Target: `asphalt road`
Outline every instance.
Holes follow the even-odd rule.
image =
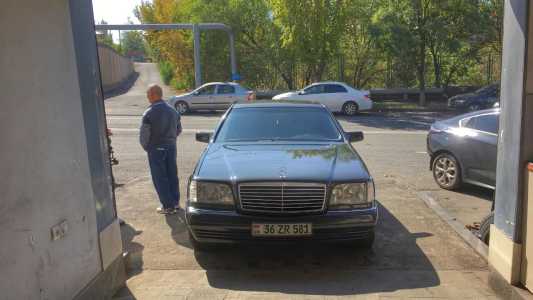
[[[122,227],[125,248],[131,253],[130,271],[133,276],[128,282],[128,289],[122,291],[120,295],[133,296],[138,299],[149,299],[168,294],[178,297],[226,297],[260,295],[271,297],[281,294],[316,296],[357,295],[441,297],[448,298],[486,298],[494,296],[487,285],[486,261],[478,255],[445,223],[417,197],[419,191],[428,191],[454,211],[464,223],[470,223],[490,210],[490,194],[473,188],[455,194],[440,190],[434,182],[428,168],[429,159],[426,150],[426,134],[430,123],[443,116],[435,113],[393,114],[364,113],[350,118],[337,116],[346,131],[363,131],[366,139],[353,145],[366,163],[375,180],[377,198],[380,204],[380,218],[375,246],[371,251],[359,251],[323,245],[264,248],[232,248],[209,254],[192,252],[181,216],[163,217],[154,213],[158,204],[150,180],[146,155],[138,143],[138,128],[142,113],[147,106],[144,95],[147,84],[161,81],[153,64],[136,64],[140,77],[128,93],[106,100],[107,126],[113,130],[112,144],[121,163],[112,170],[120,187],[116,191],[119,215],[128,223]],[[182,116],[184,131],[178,141],[178,163],[181,192],[185,191],[185,183],[205,145],[194,141],[194,132],[213,129],[220,118],[221,113],[203,113]],[[172,280],[177,276],[178,285]],[[190,280],[180,278],[186,275]]]

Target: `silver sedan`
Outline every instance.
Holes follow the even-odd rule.
[[[169,104],[177,110],[181,115],[196,110],[225,110],[235,103],[247,102],[255,100],[255,92],[249,90],[236,83],[230,82],[214,82],[212,83],[207,83],[192,91],[184,94],[175,96],[168,100]]]

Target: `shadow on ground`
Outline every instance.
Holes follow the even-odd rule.
[[[339,114],[336,116],[339,121],[343,121],[367,127],[389,130],[427,130],[430,128],[431,124],[438,120],[445,119],[457,114],[457,112],[380,112],[367,112],[363,113],[360,113],[354,116],[347,116]]]
[[[245,245],[226,247],[206,252],[195,251],[195,257],[200,266],[206,270],[209,283],[214,288],[238,291],[277,292],[292,294],[321,295],[349,295],[384,292],[437,286],[440,282],[435,270],[429,260],[418,246],[416,241],[432,235],[425,232],[411,233],[384,207],[380,206],[380,222],[376,232],[378,237],[372,250],[358,249],[352,245],[332,244],[309,244],[305,243],[277,245]],[[240,271],[229,277],[225,271],[236,271]],[[403,272],[408,270],[413,272]]]
[[[128,262],[126,263],[128,276],[131,276],[141,272],[143,265],[143,254],[144,246],[141,244],[133,241],[134,237],[138,235],[142,234],[142,231],[138,231],[129,224],[125,223],[121,225],[121,232],[123,247],[128,253]]]
[[[493,190],[472,185],[466,185],[455,191],[451,191],[449,192],[456,193],[465,194],[467,195],[476,197],[492,202],[494,201],[495,194],[494,190]]]
[[[184,211],[180,209],[177,214],[169,215],[165,215],[165,220],[167,224],[171,230],[171,236],[174,242],[178,245],[189,248],[193,248],[188,238],[188,231],[186,225]]]
[[[118,86],[109,91],[105,92],[104,95],[104,100],[109,98],[118,96],[126,93],[132,88],[139,76],[139,72],[134,72],[128,79]]]

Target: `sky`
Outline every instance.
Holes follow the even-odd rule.
[[[126,24],[128,21],[129,17],[133,23],[139,23],[139,20],[134,16],[133,11],[135,7],[141,3],[141,0],[92,0],[95,22],[97,24],[104,20],[109,24]],[[112,31],[113,37],[116,42],[118,38],[118,31]]]

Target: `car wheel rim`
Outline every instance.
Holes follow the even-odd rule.
[[[187,107],[186,104],[182,103],[178,103],[177,108],[178,106],[178,112],[181,113],[185,113],[187,111]]]
[[[457,168],[456,163],[452,160],[446,157],[442,157],[437,160],[435,165],[434,170],[435,177],[438,183],[443,186],[448,187],[452,186],[455,183],[457,175]]]
[[[354,114],[357,110],[357,108],[355,104],[351,103],[350,103],[346,105],[345,112],[350,115]]]

